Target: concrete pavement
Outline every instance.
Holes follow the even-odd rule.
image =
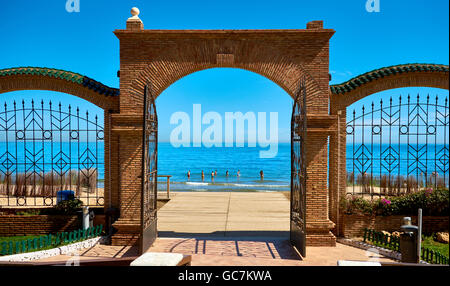
[[[171,200],[158,212],[158,233],[160,237],[266,237],[289,237],[289,202],[282,193],[274,192],[261,193],[241,192],[178,192],[173,195]]]

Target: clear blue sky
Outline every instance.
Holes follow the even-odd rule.
[[[136,6],[141,10],[140,16],[146,29],[303,29],[310,20],[324,20],[324,27],[337,30],[330,42],[330,71],[333,77],[332,83],[339,83],[372,69],[395,64],[418,62],[449,64],[449,0],[443,0],[380,0],[382,10],[378,13],[368,13],[365,9],[365,0],[337,1],[333,0],[305,1],[300,0],[290,1],[234,1],[155,1],[81,0],[80,13],[67,13],[65,9],[66,0],[19,0],[15,1],[0,1],[0,68],[20,66],[41,66],[59,68],[84,74],[110,86],[119,87],[119,81],[115,74],[119,68],[119,41],[112,32],[116,29],[124,29],[131,7]],[[291,99],[282,89],[268,80],[254,73],[233,69],[212,69],[187,76],[168,88],[157,101],[158,114],[160,119],[160,137],[163,142],[168,140],[170,115],[175,111],[191,111],[193,103],[202,103],[204,111],[216,111],[222,114],[226,111],[279,111],[280,141],[288,141]],[[30,97],[59,100],[60,96],[50,92],[27,91],[2,94],[0,102]],[[92,105],[75,98],[63,101],[92,110]],[[449,94],[439,90],[430,90],[435,93]],[[416,90],[406,89],[402,93]]]

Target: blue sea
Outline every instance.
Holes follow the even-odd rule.
[[[390,146],[387,144],[368,144],[364,145],[360,144],[347,144],[347,157],[346,164],[347,172],[358,174],[362,173],[371,174],[377,176],[389,173],[394,176],[400,175],[406,177],[406,175],[413,176],[424,179],[425,174],[428,178],[433,173],[437,173],[440,178],[445,179],[446,185],[448,185],[449,173],[449,144],[399,144],[397,143]]]
[[[204,147],[176,148],[169,143],[158,143],[158,175],[171,175],[171,191],[288,191],[290,183],[290,143],[278,144],[278,153],[276,157],[267,159],[258,158],[261,148],[253,147],[208,148]],[[89,168],[98,168],[98,186],[103,188],[104,172],[104,151],[103,142],[93,143],[73,143],[63,142],[45,143],[37,142],[26,142],[26,149],[23,142],[8,142],[10,143],[0,142],[0,175],[4,176],[7,171],[15,170],[20,173],[28,172],[45,173],[52,171],[59,173],[64,173],[71,169],[76,170]],[[158,189],[165,190],[166,186],[165,178],[159,178]],[[218,171],[213,182],[211,179],[211,171]],[[264,171],[264,180],[260,180],[260,170]],[[187,173],[189,169],[192,177],[187,181]],[[202,182],[201,174],[202,169],[206,175]],[[240,170],[240,176],[237,178],[237,170]],[[224,176],[228,169],[229,177]]]
[[[171,175],[171,191],[257,191],[261,192],[280,191],[289,191],[290,183],[290,143],[282,143],[278,144],[278,154],[273,158],[259,158],[260,147],[224,147],[220,148],[192,147],[185,147],[175,148],[169,143],[158,143],[158,175]],[[8,167],[22,173],[26,169],[30,171],[41,172],[48,172],[52,170],[51,158],[53,153],[53,161],[58,163],[53,165],[54,170],[59,172],[70,169],[98,168],[99,176],[99,187],[103,187],[104,171],[104,159],[103,144],[85,143],[78,145],[74,143],[53,143],[53,151],[50,143],[27,142],[27,160],[24,159],[25,149],[23,143],[8,143],[8,152],[6,152],[6,142],[0,142],[0,175],[4,175]],[[357,146],[353,150],[353,144],[347,144],[347,158],[356,158],[353,160],[347,159],[347,172],[356,174],[363,170],[368,174],[373,173],[376,177],[380,174],[387,174],[390,167],[392,175],[406,175],[407,171],[414,175],[419,175],[428,165],[428,175],[436,170],[441,177],[446,176],[446,182],[448,186],[448,145],[429,145],[425,154],[422,147],[412,146],[421,152],[415,152],[405,144],[394,146],[390,154],[379,150],[384,150],[389,146],[381,146],[374,144],[373,148],[362,149]],[[166,189],[165,178],[160,178],[158,187],[161,191]],[[213,182],[211,178],[211,171],[218,171]],[[11,165],[15,160],[15,156],[22,163]],[[264,173],[264,180],[259,179],[261,169]],[[413,158],[419,154],[420,161],[414,162]],[[202,169],[206,175],[202,182],[201,174]],[[191,173],[190,181],[186,176],[189,169]],[[224,175],[228,169],[229,176]],[[239,169],[240,177],[236,176]],[[438,150],[435,158],[435,150]],[[36,164],[30,164],[36,160]]]
[[[257,147],[213,147],[209,148],[203,147],[185,147],[175,148],[169,143],[159,143],[158,148],[158,175],[172,175],[171,180],[171,190],[182,191],[188,190],[199,191],[261,191],[265,192],[272,191],[288,191],[290,184],[290,143],[280,143],[278,146],[278,154],[273,158],[259,158],[259,152],[261,149]],[[218,171],[213,182],[211,179],[211,172]],[[260,180],[260,172],[262,169],[264,173],[264,180]],[[190,181],[187,180],[187,173],[190,169],[191,174]],[[202,169],[206,175],[202,182],[201,174]],[[165,189],[165,184],[160,184],[158,189]],[[227,169],[230,175],[226,177]],[[239,169],[240,176],[236,177]],[[164,182],[163,178],[159,178],[161,182]]]

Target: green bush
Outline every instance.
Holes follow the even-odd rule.
[[[28,210],[20,211],[16,212],[16,215],[26,216],[30,216],[37,215],[41,214],[41,211],[40,210],[32,209],[33,210]]]
[[[83,203],[81,200],[77,199],[73,199],[71,200],[67,200],[61,201],[52,208],[46,211],[46,214],[51,214],[68,215],[72,215],[77,214],[77,211],[81,210]]]
[[[341,208],[345,214],[362,214],[387,216],[392,215],[416,215],[420,207],[423,211],[423,215],[430,216],[449,216],[449,189],[439,189],[435,190],[429,189],[406,195],[390,198],[377,199],[372,201],[353,196],[348,198],[344,198],[341,202]]]
[[[343,198],[341,202],[341,209],[347,214],[359,213],[360,214],[373,214],[373,209],[372,202],[365,199],[361,197],[352,196],[349,198]]]

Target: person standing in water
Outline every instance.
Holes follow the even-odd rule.
[[[190,179],[190,170],[188,170],[187,174],[188,182]]]
[[[264,175],[263,170],[260,171],[260,176],[262,182],[264,179]]]
[[[202,169],[201,173],[202,181],[204,181],[204,172]]]
[[[227,179],[229,175],[229,171],[227,169],[226,174]]]
[[[240,174],[240,170],[238,170],[237,173],[237,177],[239,180]]]
[[[214,175],[217,176],[217,170],[215,170]]]
[[[211,173],[211,181],[214,181],[214,178],[215,174],[213,170]]]

